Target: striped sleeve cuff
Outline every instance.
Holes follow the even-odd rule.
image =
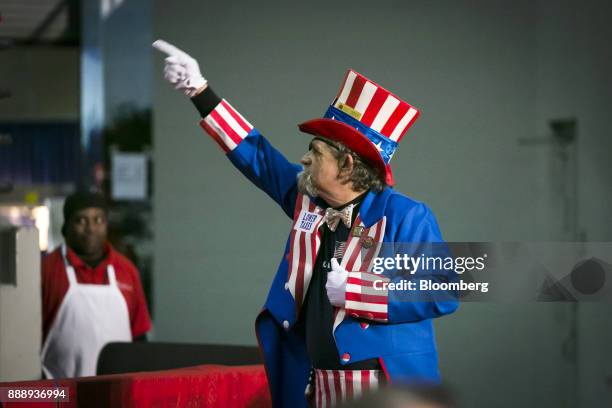
[[[235,149],[240,143],[250,132],[254,127],[224,99],[204,118],[200,122],[201,126],[219,145],[226,153]]]
[[[345,305],[346,313],[355,318],[362,318],[374,321],[388,322],[388,292],[387,285],[391,280],[381,275],[364,272],[349,272],[346,289],[346,301]]]

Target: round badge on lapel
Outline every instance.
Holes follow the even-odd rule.
[[[368,249],[372,247],[374,243],[374,239],[372,237],[368,236],[362,240],[362,247]]]
[[[349,361],[350,361],[351,357],[349,353],[344,353],[341,358],[342,358],[342,361],[346,363]]]
[[[355,237],[361,237],[364,231],[364,227],[360,226],[355,226],[352,232],[352,236]]]

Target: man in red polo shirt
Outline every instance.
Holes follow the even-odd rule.
[[[95,375],[98,356],[102,348],[109,342],[141,340],[151,328],[151,322],[138,272],[134,265],[107,242],[107,205],[102,195],[83,192],[78,192],[68,197],[64,205],[64,223],[62,230],[66,243],[44,258],[42,266],[43,346],[41,355],[44,373],[47,378],[77,377]]]

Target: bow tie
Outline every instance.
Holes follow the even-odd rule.
[[[323,221],[328,225],[329,229],[333,232],[336,230],[338,225],[341,219],[347,228],[351,228],[352,218],[352,213],[354,205],[355,204],[351,204],[341,210],[336,210],[330,207],[326,209]]]

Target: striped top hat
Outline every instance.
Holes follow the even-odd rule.
[[[393,176],[389,163],[403,136],[419,116],[419,111],[387,90],[353,70],[349,69],[346,74],[339,92],[326,112],[323,118],[313,119],[298,125],[301,131],[342,143],[359,155],[363,160],[376,168],[384,175],[386,183],[391,186],[394,184]]]

